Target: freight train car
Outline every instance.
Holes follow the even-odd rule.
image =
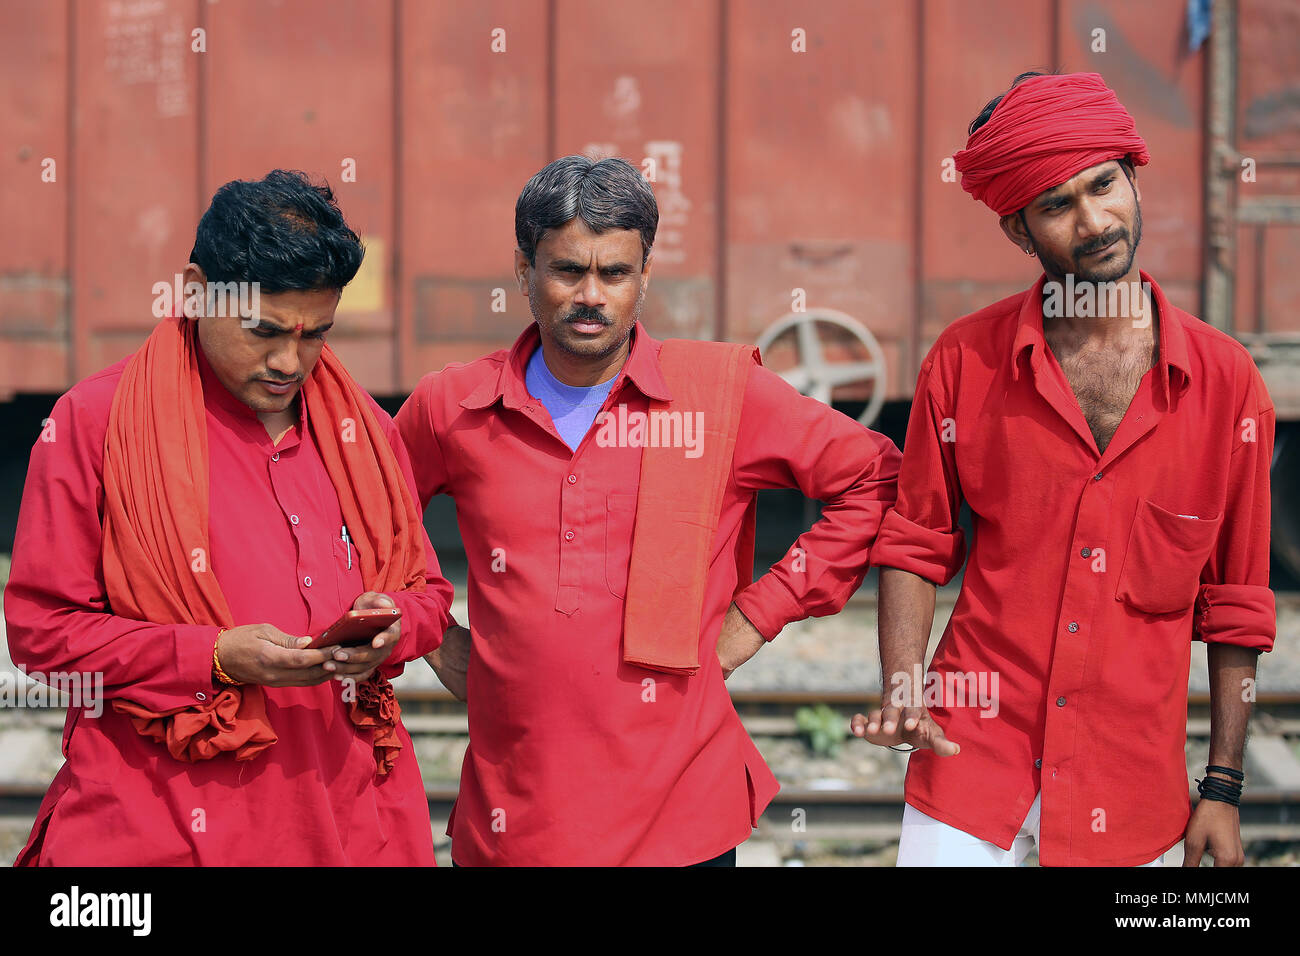
[[[0,7],[0,164],[0,397],[51,396],[137,347],[155,322],[158,296],[186,264],[198,216],[220,183],[292,167],[329,180],[369,249],[360,275],[344,295],[332,344],[376,396],[403,396],[424,372],[510,343],[530,317],[511,277],[513,201],[529,175],[555,156],[573,152],[627,156],[654,182],[662,213],[645,319],[654,334],[760,342],[767,361],[802,389],[870,421],[901,422],[922,357],[940,330],[958,316],[1031,284],[1036,269],[998,237],[992,213],[962,192],[949,162],[976,112],[1025,68],[1101,72],[1135,116],[1154,159],[1141,173],[1146,228],[1140,258],[1178,304],[1237,336],[1254,353],[1280,411],[1275,483],[1275,548],[1281,561],[1300,574],[1300,44],[1300,4],[1287,0],[835,0],[665,0],[652,4],[603,0],[390,0],[328,4],[310,0],[6,0]]]

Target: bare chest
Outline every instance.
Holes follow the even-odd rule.
[[[1136,393],[1143,376],[1151,369],[1155,361],[1154,349],[1151,341],[1123,349],[1086,349],[1070,343],[1053,342],[1050,337],[1048,341],[1070,385],[1099,451],[1105,452]]]

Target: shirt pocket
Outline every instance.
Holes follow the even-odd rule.
[[[358,596],[364,592],[355,545],[350,546],[337,535],[333,535],[331,543],[333,565],[331,569],[337,592],[340,606],[350,609]]]
[[[1201,574],[1216,541],[1222,516],[1201,516],[1171,513],[1148,499],[1142,499],[1138,506],[1119,577],[1116,597],[1138,610],[1151,614],[1171,614],[1185,611],[1193,605],[1198,592]]]
[[[605,539],[605,573],[608,590],[615,596],[622,599],[626,596],[628,574],[630,562],[631,544],[638,496],[630,494],[608,494],[607,499]]]

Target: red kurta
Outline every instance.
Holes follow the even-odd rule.
[[[597,423],[574,452],[559,437],[547,411],[525,388],[525,367],[540,338],[532,324],[509,350],[425,376],[396,418],[413,460],[422,503],[439,493],[453,496],[469,563],[469,609],[474,642],[468,678],[469,743],[450,831],[458,864],[686,865],[710,859],[743,842],[778,787],[733,709],[715,652],[716,639],[737,583],[736,544],[746,507],[760,488],[796,488],[827,503],[823,517],[774,569],[743,592],[736,603],[768,640],[790,621],[837,612],[861,582],[881,516],[892,502],[899,453],[889,440],[811,398],[802,397],[770,370],[754,368],[748,380],[733,463],[713,544],[700,629],[699,672],[687,678],[623,664],[621,638],[642,449],[600,444]],[[645,413],[649,397],[669,398],[657,357],[660,345],[637,325],[629,358],[603,407]]]
[[[434,864],[426,795],[408,735],[398,724],[404,746],[391,773],[378,777],[370,735],[351,724],[338,680],[311,687],[266,689],[268,716],[279,740],[247,763],[225,756],[194,763],[176,761],[105,702],[100,717],[73,709],[64,736],[65,762],[45,798],[33,836],[49,815],[39,863],[53,865],[255,865]],[[213,694],[212,656],[217,627],[143,623],[114,616],[107,606],[100,562],[103,448],[109,409],[126,360],[75,385],[53,408],[54,441],[36,441],[28,473],[4,604],[12,659],[29,672],[102,672],[106,697],[121,696],[159,711],[196,702]],[[289,634],[319,634],[365,591],[355,552],[349,569],[337,494],[307,431],[304,401],[298,401],[300,420],[275,447],[255,413],[221,386],[200,352],[210,460],[210,564],[238,624],[269,622]],[[383,672],[391,676],[438,645],[450,619],[451,586],[442,578],[428,538],[428,591],[390,594],[402,612],[401,638]],[[409,460],[388,415],[372,404],[413,489]]]
[[[1041,281],[1032,288],[955,322],[940,336],[922,366],[908,430],[897,504],[884,521],[872,560],[945,584],[966,556],[957,516],[964,499],[974,520],[974,541],[957,602],[930,668],[949,690],[930,712],[962,752],[953,758],[914,753],[906,780],[906,802],[933,817],[1007,850],[1038,791],[1042,791],[1040,859],[1044,865],[1135,865],[1149,862],[1182,838],[1190,811],[1184,751],[1190,645],[1193,638],[1269,650],[1276,634],[1274,600],[1269,588],[1269,479],[1275,412],[1252,359],[1240,343],[1173,306],[1144,272],[1159,318],[1159,364],[1147,372],[1105,453],[1100,455],[1070,386],[1043,335]],[[997,710],[971,702],[971,688],[991,690],[996,676]]]

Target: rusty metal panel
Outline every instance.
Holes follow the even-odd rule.
[[[1300,41],[1300,6],[1292,0],[1237,0],[1239,41],[1242,53],[1238,63],[1237,93],[1238,97],[1238,145],[1244,155],[1253,156],[1259,153],[1268,158],[1300,154]],[[1258,184],[1265,193],[1277,191],[1292,195],[1300,191],[1300,173],[1293,164],[1262,169]]]
[[[916,20],[913,4],[840,0],[812,5],[765,0],[729,6],[726,70],[726,333],[729,340],[752,341],[804,298],[807,309],[830,308],[847,314],[874,332],[884,349],[890,394],[911,393],[899,354],[914,319],[914,186],[917,177],[915,72]]]
[[[1261,286],[1263,281],[1265,257],[1261,255],[1264,237],[1263,227],[1255,224],[1243,224],[1238,227],[1235,246],[1234,293],[1234,326],[1237,334],[1263,332],[1263,322]]]
[[[930,0],[925,6],[923,58],[918,71],[923,88],[925,121],[920,165],[921,303],[916,346],[897,395],[908,398],[922,359],[941,331],[956,319],[1028,287],[1042,271],[1002,236],[996,214],[964,192],[949,159],[966,144],[969,125],[991,98],[1007,90],[1015,76],[1027,70],[1051,71],[1054,57],[1054,24],[1051,4],[1025,4],[1011,0],[974,4],[953,0]]]
[[[643,315],[649,329],[659,337],[712,338],[723,331],[717,312],[719,11],[717,2],[672,1],[656,3],[653,16],[637,16],[638,6],[594,0],[556,0],[556,22],[569,28],[557,31],[553,56],[556,153],[625,157],[652,179],[660,213],[651,284]],[[635,29],[629,29],[629,16],[636,16]]]
[[[274,5],[253,0],[227,0],[206,6],[207,52],[202,57],[207,98],[204,167],[204,205],[218,186],[230,180],[260,178],[273,168],[298,169],[329,182],[350,225],[368,247],[361,271],[342,296],[330,342],[362,386],[382,394],[396,391],[393,296],[394,36],[393,7],[391,3],[323,4],[309,0],[282,0]]]
[[[502,0],[456,5],[404,0],[399,10],[401,138],[398,175],[400,184],[401,389],[410,390],[424,373],[442,368],[447,362],[469,360],[510,343],[530,319],[527,304],[513,280],[514,203],[526,180],[549,160],[548,29],[547,4],[520,4]]]
[[[1187,52],[1185,0],[1037,0],[832,1],[808,6],[789,0],[674,0],[648,18],[639,4],[572,0],[462,4],[405,0],[329,5],[300,0],[87,0],[83,3],[7,4],[0,10],[0,51],[12,90],[1,135],[11,171],[0,194],[0,212],[28,227],[0,245],[0,390],[60,389],[136,347],[154,322],[152,285],[170,279],[186,261],[198,215],[219,183],[290,166],[327,178],[370,249],[362,273],[344,297],[334,343],[365,385],[380,394],[408,390],[423,372],[508,344],[530,318],[511,276],[513,204],[525,178],[554,156],[578,150],[652,159],[663,217],[646,320],[658,334],[753,340],[796,305],[842,311],[878,335],[887,358],[889,397],[908,399],[921,355],[944,325],[1031,282],[1037,267],[1003,244],[992,214],[964,194],[943,168],[976,111],[1024,68],[1096,69],[1116,88],[1152,147],[1153,163],[1140,171],[1145,231],[1140,259],[1181,305],[1198,312],[1208,236],[1207,175],[1229,180],[1234,283],[1224,301],[1241,335],[1274,342],[1300,333],[1291,273],[1300,224],[1299,7],[1291,0],[1235,0],[1230,128],[1221,137],[1233,155],[1207,164],[1206,52]],[[46,155],[58,161],[55,184],[33,177]],[[1238,176],[1242,157],[1256,160],[1253,182]],[[196,27],[204,31],[205,51],[191,49]]]
[[[73,276],[73,381],[99,370],[139,347],[155,322],[153,284],[168,281],[185,266],[192,243],[196,187],[196,99],[197,55],[191,52],[191,31],[196,24],[196,2],[189,0],[75,2],[75,55],[72,106],[72,225],[70,266]]]
[[[1294,330],[1300,327],[1300,319],[1297,315],[1300,298],[1300,228],[1290,223],[1273,223],[1262,227],[1264,233],[1261,278],[1262,301],[1258,316],[1252,324],[1264,331],[1275,333],[1284,330],[1292,330],[1292,341],[1296,340]]]
[[[65,387],[68,375],[68,327],[67,226],[71,174],[67,131],[68,74],[67,39],[69,27],[67,2],[42,4],[0,4],[0,84],[6,92],[0,126],[0,152],[5,168],[0,180],[0,221],[7,225],[0,233],[0,399],[17,391],[58,391]]]
[[[1174,304],[1195,314],[1200,314],[1201,239],[1204,222],[1204,90],[1204,55],[1188,51],[1186,36],[1186,0],[1152,0],[1138,5],[1120,0],[1062,0],[1059,38],[1063,70],[1100,72],[1133,116],[1152,156],[1151,164],[1137,170],[1143,215],[1143,238],[1138,254],[1138,264],[1154,276]]]
[[[1236,73],[1236,156],[1230,173],[1236,180],[1237,216],[1257,234],[1259,250],[1253,263],[1243,268],[1244,248],[1238,247],[1236,328],[1295,341],[1300,330],[1300,294],[1295,266],[1300,250],[1300,41],[1300,7],[1292,0],[1238,0],[1237,25],[1240,52]],[[1253,285],[1249,299],[1242,294],[1242,284]]]

